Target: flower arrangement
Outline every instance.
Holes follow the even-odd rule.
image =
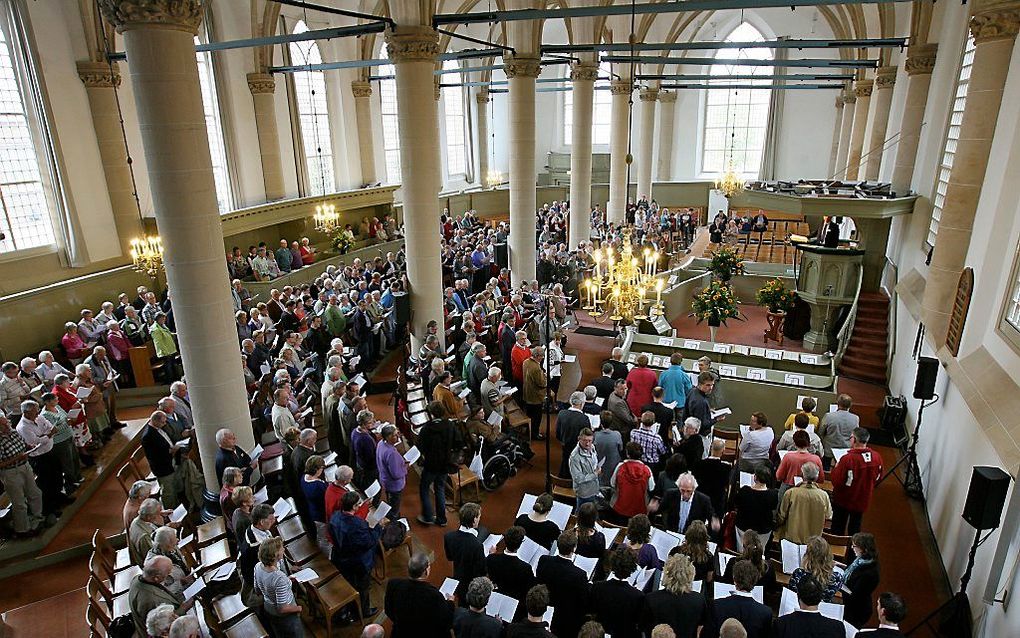
[[[795,294],[794,292],[786,288],[785,284],[779,279],[774,279],[766,282],[756,293],[756,300],[759,305],[767,307],[770,312],[774,313],[787,312],[793,307]]]
[[[714,280],[692,299],[692,316],[696,318],[697,322],[708,321],[710,326],[725,325],[728,318],[742,320],[738,306],[740,302],[737,298],[731,285],[722,281]]]
[[[724,282],[732,278],[732,276],[742,274],[745,272],[743,260],[737,254],[733,249],[726,246],[722,246],[711,253],[711,258],[708,269],[715,277]]]
[[[334,231],[331,237],[331,244],[336,251],[341,254],[345,254],[351,250],[354,242],[354,236],[349,224]]]

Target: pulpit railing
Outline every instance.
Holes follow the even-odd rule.
[[[863,279],[863,265],[858,265],[858,281],[852,305],[845,321],[840,329],[837,333],[837,350],[833,358],[834,369],[838,366],[847,347],[852,337],[853,331],[857,316],[860,297]]]

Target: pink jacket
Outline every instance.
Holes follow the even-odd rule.
[[[658,381],[656,373],[652,370],[646,367],[635,367],[628,374],[626,380],[628,388],[627,402],[632,413],[636,416],[640,417],[642,407],[652,402],[652,392]]]

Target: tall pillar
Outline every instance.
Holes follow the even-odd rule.
[[[101,62],[77,61],[78,74],[85,86],[99,149],[117,233],[122,252],[126,258],[129,254],[131,240],[144,234],[142,225],[134,198],[130,168],[127,162],[127,151],[121,127],[115,91],[120,86],[121,78],[115,62],[112,72],[109,64]]]
[[[642,105],[639,123],[639,150],[637,176],[637,197],[646,196],[650,201],[652,197],[652,186],[655,115],[658,92],[658,88],[645,88],[640,91],[639,96]]]
[[[936,61],[937,43],[912,45],[908,47],[905,68],[908,75],[908,81],[892,180],[893,191],[900,194],[906,194],[910,190],[923,122],[931,76]]]
[[[254,443],[239,355],[228,275],[223,256],[222,233],[193,39],[202,20],[204,3],[199,0],[179,0],[173,3],[148,0],[100,0],[100,10],[122,35],[147,163],[156,219],[163,242],[166,276],[173,298],[175,321],[185,370],[207,491],[212,511],[218,511],[219,478],[215,468],[216,445],[215,434],[221,427],[233,430],[242,449],[251,449]]]
[[[369,81],[353,81],[350,86],[354,97],[356,121],[358,136],[361,173],[361,183],[365,185],[375,184],[377,180],[374,147],[374,139],[372,127],[371,104],[372,89]]]
[[[981,193],[1015,39],[1020,28],[1020,1],[976,0],[971,5],[970,29],[976,46],[954,164],[950,174],[922,304],[922,318],[933,341],[938,347],[944,344],[960,276],[967,256],[975,214]]]
[[[255,119],[267,202],[285,198],[285,191],[274,96],[275,86],[275,77],[266,73],[248,73],[247,77],[248,85],[252,94]]]
[[[439,326],[444,326],[442,278],[439,235],[440,149],[433,73],[439,50],[438,33],[427,26],[399,26],[386,33],[387,52],[395,67],[397,105],[405,232],[405,245],[410,298],[412,347],[415,353],[424,341],[429,321],[436,321]],[[443,329],[438,334],[443,341]]]
[[[840,93],[835,100],[835,120],[831,145],[829,167],[827,172],[827,176],[832,176],[836,173],[839,150],[839,146],[841,135],[841,127],[844,108],[843,96]]]
[[[611,82],[611,93],[610,168],[609,201],[607,205],[608,222],[622,225],[626,218],[626,208],[628,193],[628,168],[631,158],[628,152],[629,124],[629,100],[633,88],[630,80],[617,79]]]
[[[660,105],[659,114],[659,127],[660,131],[659,140],[658,167],[655,178],[659,181],[672,181],[673,136],[674,132],[675,107],[677,96],[676,91],[659,91],[659,98]]]
[[[487,106],[490,99],[489,92],[486,87],[481,87],[476,94],[477,111],[476,117],[478,160],[478,182],[483,187],[488,187],[489,159],[489,134],[488,111]]]
[[[867,151],[868,155],[864,164],[863,179],[873,181],[878,179],[883,156],[886,154],[884,149],[894,85],[898,68],[894,66],[886,66],[878,69],[874,85],[875,91],[873,108],[874,112],[870,140]]]
[[[571,152],[569,246],[571,250],[576,249],[580,241],[588,241],[591,233],[590,223],[592,171],[592,130],[594,83],[598,76],[598,65],[594,62],[583,62],[573,64],[570,76],[572,83],[572,129]]]
[[[510,238],[509,251],[511,276],[514,283],[534,280],[536,276],[536,240],[537,180],[535,150],[536,140],[535,117],[535,81],[540,72],[540,59],[536,57],[506,56],[504,70],[509,81],[510,167]]]
[[[859,180],[863,175],[860,166],[867,125],[870,100],[873,89],[874,81],[869,79],[857,81],[855,89],[856,101],[846,174],[846,180]]]
[[[852,89],[848,89],[842,93],[844,106],[842,117],[842,122],[840,128],[840,141],[836,167],[834,173],[836,178],[841,179],[846,179],[850,142],[854,119],[856,96]]]

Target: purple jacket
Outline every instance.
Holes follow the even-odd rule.
[[[382,487],[388,492],[400,491],[404,489],[406,481],[407,465],[404,458],[395,447],[387,442],[383,441],[378,444],[376,451],[376,459]]]

